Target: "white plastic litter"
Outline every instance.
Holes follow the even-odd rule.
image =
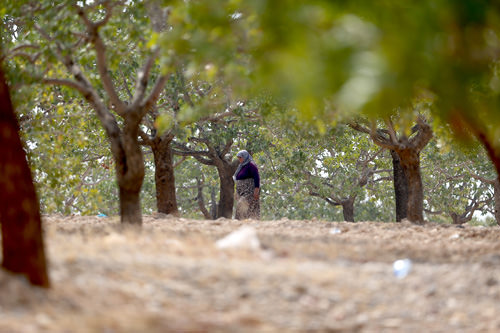
[[[399,259],[401,260],[396,260],[393,264],[393,271],[394,275],[398,278],[403,278],[407,276],[411,269],[412,265],[412,263],[410,259]]]
[[[338,228],[331,228],[329,232],[331,234],[340,234],[342,231]]]
[[[220,239],[216,242],[216,247],[220,249],[228,249],[235,248],[256,250],[260,248],[260,242],[257,236],[256,229],[250,226],[244,226],[229,234],[224,238]]]

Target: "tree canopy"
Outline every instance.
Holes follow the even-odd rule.
[[[340,157],[360,159],[362,139],[348,136],[342,130],[330,138],[331,128],[361,116],[368,118],[366,127],[373,139],[378,122],[389,123],[400,138],[411,138],[415,119],[424,112],[435,134],[440,136],[440,128],[451,128],[460,137],[476,137],[484,146],[498,173],[500,169],[500,146],[496,140],[500,119],[497,108],[499,88],[498,65],[500,15],[496,1],[474,1],[428,0],[402,3],[394,0],[380,2],[315,0],[303,2],[281,0],[165,1],[61,1],[24,1],[7,1],[0,8],[2,19],[2,39],[9,82],[15,88],[14,101],[18,107],[22,127],[41,196],[42,206],[47,212],[58,211],[88,213],[102,210],[111,213],[112,198],[122,197],[128,179],[137,184],[131,191],[136,196],[146,174],[143,189],[159,187],[147,177],[160,166],[131,152],[139,152],[140,144],[150,143],[168,131],[167,143],[179,147],[200,140],[200,131],[210,132],[212,141],[221,146],[222,159],[230,163],[236,151],[243,146],[253,151],[274,186],[284,186],[271,201],[286,197],[297,205],[288,189],[307,183],[304,172],[287,172],[290,166],[279,156],[294,156],[299,144],[307,154],[297,159],[319,168],[315,172],[325,176],[334,170],[342,189],[366,202],[377,202],[380,190],[369,188],[362,196],[352,188],[353,181],[348,174],[362,171],[348,168],[339,176]],[[190,162],[175,170],[175,178],[156,175],[157,179],[170,179],[170,198],[176,182],[193,185],[197,175],[183,166],[189,166],[210,179],[199,164]],[[246,107],[255,114],[257,124],[206,125],[207,118],[219,119],[229,112],[239,117]],[[158,156],[170,156],[171,145],[161,154],[156,154],[155,145],[145,144],[140,151]],[[423,197],[423,210],[436,211],[439,205]],[[186,157],[172,157],[166,169],[173,173],[175,163]],[[117,174],[118,193],[108,175],[113,168]],[[311,130],[312,137],[301,137],[297,128]],[[145,211],[151,211],[152,197],[147,194]],[[64,157],[64,161],[47,159],[51,154]],[[357,144],[349,147],[348,140],[355,140]],[[478,180],[482,177],[475,169],[473,173]],[[111,149],[103,149],[105,140]],[[248,140],[249,135],[262,140]],[[334,150],[328,157],[323,152]]]

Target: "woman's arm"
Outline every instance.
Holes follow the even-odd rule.
[[[254,190],[254,198],[257,199],[259,198],[260,192],[260,188],[258,187],[257,186]]]

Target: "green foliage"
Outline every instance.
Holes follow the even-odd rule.
[[[466,207],[477,202],[482,203],[478,208],[477,212],[484,216],[494,211],[493,194],[493,186],[480,180],[476,176],[491,180],[495,179],[495,172],[483,149],[479,146],[464,148],[452,143],[445,143],[441,140],[431,142],[421,155],[421,163],[425,194],[425,206],[428,211],[436,213],[441,216],[442,221],[451,222],[450,214],[455,213],[460,215],[466,212]],[[436,220],[436,215],[429,215],[429,219]]]
[[[198,206],[198,184],[197,180],[201,180],[203,200],[206,208],[210,213],[211,206],[217,203],[218,197],[219,185],[217,172],[214,168],[200,164],[193,158],[188,158],[175,169],[177,201],[181,215],[190,218],[194,218],[203,219],[204,217]],[[215,198],[216,202],[212,202],[212,193],[216,194]]]
[[[61,213],[96,214],[100,212],[111,214],[116,210],[116,193],[112,176],[114,167],[103,131],[94,116],[93,112],[76,100],[68,97],[59,89],[54,88],[50,91],[44,91],[40,94],[30,98],[28,103],[16,103],[16,107],[21,119],[21,127],[34,177],[41,203],[41,208],[44,213]]]
[[[234,140],[230,155],[243,148],[252,151],[263,173],[263,218],[309,218],[315,215],[327,219],[341,219],[340,212],[318,198],[306,196],[306,181],[324,195],[357,196],[356,220],[392,219],[393,194],[390,182],[370,182],[364,187],[355,186],[360,173],[357,162],[374,150],[367,139],[340,128],[331,133],[330,125],[362,113],[381,118],[392,115],[397,129],[404,128],[412,118],[415,102],[432,106],[429,112],[440,122],[433,130],[441,140],[450,129],[465,135],[472,133],[465,128],[481,128],[498,146],[500,115],[498,111],[500,88],[498,52],[500,45],[500,11],[497,2],[468,0],[378,1],[355,1],[223,0],[161,1],[126,1],[116,7],[108,23],[99,30],[108,48],[108,70],[122,100],[130,100],[136,75],[148,55],[160,47],[160,57],[153,67],[153,78],[165,72],[172,73],[155,114],[147,118],[159,132],[173,130],[177,141],[201,150],[207,147],[188,138],[202,138],[221,151],[228,141]],[[92,84],[105,99],[103,84],[96,66],[96,55],[84,42],[83,23],[78,14],[78,6],[90,5],[89,17],[95,21],[104,18],[104,3],[89,1],[23,1],[4,1],[0,6],[2,22],[1,40],[9,82],[14,89],[14,101],[19,112],[24,136],[45,212],[109,213],[115,210],[117,198],[107,144],[97,121],[73,90],[67,88],[43,89],[35,85],[42,78],[70,78],[61,64],[57,50],[70,55],[81,65]],[[457,153],[453,145],[446,143],[425,151],[422,156],[427,205],[431,210],[459,209],[467,204],[467,197],[480,197],[492,190],[465,178],[443,179],[447,174],[463,175],[463,165],[479,175],[493,177],[491,166],[482,158],[467,158]],[[176,171],[181,212],[189,216],[200,216],[196,206],[194,180],[204,175],[206,204],[217,183],[213,170],[188,159]],[[147,175],[143,188],[143,203],[147,213],[154,209],[153,163],[148,155],[146,162]],[[231,120],[226,123],[205,121],[209,116],[232,111]],[[378,170],[390,168],[387,156],[380,155],[374,162]],[[164,29],[154,29],[151,23],[156,20]],[[42,30],[50,34],[50,40],[43,38]]]

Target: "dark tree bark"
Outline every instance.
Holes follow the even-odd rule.
[[[406,218],[407,218],[408,196],[408,184],[406,176],[400,162],[399,156],[394,150],[390,150],[392,158],[393,172],[393,178],[395,194],[396,214],[396,221],[399,222]]]
[[[171,134],[160,136],[153,139],[151,146],[153,152],[155,167],[155,176],[156,194],[157,208],[158,212],[168,214],[179,215],[176,197],[175,179],[173,158],[173,154],[171,144],[174,136]]]
[[[479,210],[483,208],[482,205],[483,205],[487,204],[490,200],[491,199],[482,200],[484,201],[479,201],[475,199],[472,199],[470,203],[466,206],[464,211],[460,214],[459,214],[455,212],[450,212],[449,214],[452,219],[454,225],[455,224],[459,225],[464,224],[472,220],[475,211]]]
[[[197,195],[196,199],[200,210],[204,216],[206,220],[212,219],[212,217],[208,210],[206,209],[204,200],[203,191],[203,181],[199,178],[197,178]]]
[[[233,175],[236,170],[235,163],[231,163],[222,159],[220,165],[217,166],[220,182],[220,195],[218,207],[217,212],[217,218],[223,217],[228,218],[232,218],[232,215],[234,203],[234,184]]]
[[[108,135],[111,142],[113,156],[115,163],[115,169],[119,189],[120,209],[121,223],[142,225],[142,213],[140,199],[140,193],[145,173],[143,155],[140,144],[137,139],[138,125],[139,119],[129,119],[132,117],[124,117],[125,125],[121,135],[117,137]],[[104,127],[108,126],[113,127],[119,125],[105,125]]]
[[[44,247],[39,205],[32,179],[31,173],[19,135],[19,126],[14,112],[5,78],[2,70],[0,70],[0,186],[0,218],[2,237],[2,267],[14,273],[25,275],[31,284],[43,287],[49,287],[46,258]]]
[[[309,191],[309,195],[320,198],[324,200],[329,204],[333,206],[342,206],[342,210],[344,221],[349,222],[355,222],[354,217],[354,205],[356,196],[352,196],[348,198],[338,198],[334,195],[326,196],[317,191],[319,189],[311,184],[307,184],[312,188]]]
[[[210,214],[212,219],[216,219],[217,213],[217,207],[216,192],[215,188],[212,187],[211,190],[211,197]]]
[[[349,199],[342,201],[341,206],[342,204],[343,212],[343,216],[345,221],[348,222],[354,222],[354,203],[355,199],[353,198],[349,198]]]
[[[406,149],[402,149],[397,152],[408,183],[408,194],[407,217],[411,222],[423,222],[423,186],[420,169],[420,160],[419,151],[413,147]]]
[[[494,214],[497,224],[500,225],[500,179],[498,178],[496,178],[494,184]]]
[[[472,218],[472,214],[459,214],[455,212],[452,212],[449,214],[452,219],[452,224],[459,225],[465,224],[465,223],[469,222]]]

